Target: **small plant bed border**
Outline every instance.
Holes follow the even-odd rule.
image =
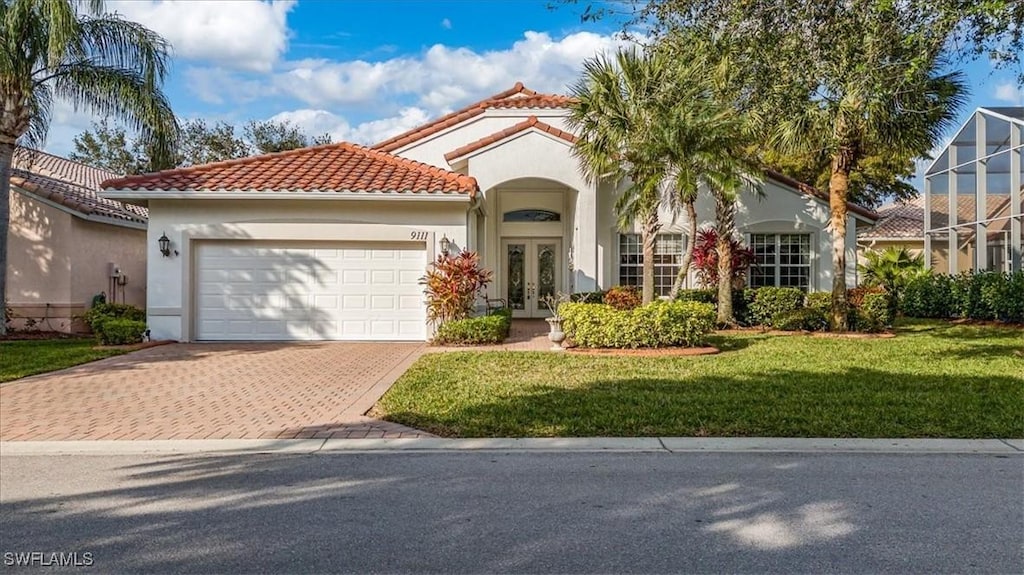
[[[844,333],[798,330],[788,331],[757,327],[739,327],[718,330],[713,334],[718,335],[758,335],[781,336],[809,336],[827,338],[875,339],[884,339],[898,337],[895,332],[889,331],[869,333],[863,332],[842,332]]]
[[[565,349],[568,353],[580,355],[619,356],[648,357],[700,356],[705,355],[714,355],[721,352],[718,348],[710,346],[703,347],[672,347],[650,348],[584,348],[574,347]]]

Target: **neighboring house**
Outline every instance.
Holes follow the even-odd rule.
[[[144,208],[98,197],[99,184],[115,174],[40,151],[17,148],[12,165],[7,263],[7,304],[12,316],[11,327],[69,332],[84,330],[84,325],[74,319],[87,309],[95,295],[105,293],[108,301],[125,302],[143,306],[146,298],[146,268],[145,253],[147,212]]]
[[[148,206],[150,213],[148,314],[153,337],[183,340],[281,340],[340,339],[424,340],[429,334],[419,278],[444,244],[452,250],[476,250],[495,275],[487,296],[504,299],[518,317],[546,316],[543,296],[640,283],[642,257],[636,229],[617,230],[614,209],[617,190],[607,182],[593,183],[583,176],[572,149],[576,139],[565,124],[569,97],[539,93],[517,86],[369,148],[341,143],[106,181],[104,196]],[[757,253],[759,265],[750,280],[753,285],[794,286],[813,291],[830,289],[833,275],[827,198],[814,189],[774,173],[764,183],[762,197],[744,196],[736,219],[739,229]],[[667,294],[692,231],[666,213],[656,249],[657,292]],[[875,223],[875,213],[851,204],[846,242],[848,282],[855,279],[856,229]],[[697,202],[700,222],[710,224],[714,219],[712,202],[706,197]],[[158,239],[165,234],[172,246],[165,257],[158,250]]]
[[[973,112],[925,172],[923,202],[919,203],[922,220],[922,247],[927,265],[938,272],[951,273],[968,270],[1018,271],[1022,269],[1024,246],[1024,113],[1024,107],[982,107]]]
[[[878,223],[873,227],[860,231],[858,235],[858,260],[863,263],[865,253],[870,250],[882,251],[890,247],[903,247],[913,255],[924,254],[925,238],[925,196],[910,201],[893,204],[880,208]],[[985,270],[998,271],[1010,271],[1012,259],[1010,236],[1011,231],[1010,208],[1010,195],[987,195],[985,213],[990,214],[993,220],[985,226],[986,248]],[[975,269],[975,225],[966,225],[959,231],[956,267],[951,269],[948,254],[948,245],[944,242],[933,242],[931,252],[931,267],[942,273],[955,273]],[[976,218],[976,201],[973,195],[959,194],[957,198],[957,222],[974,222]],[[944,228],[948,227],[948,197],[933,198],[932,226]]]

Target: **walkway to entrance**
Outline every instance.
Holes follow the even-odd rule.
[[[549,351],[553,345],[548,338],[549,328],[548,323],[542,319],[514,319],[511,325],[510,336],[503,343],[485,346],[459,347],[426,347],[423,352],[472,351]]]

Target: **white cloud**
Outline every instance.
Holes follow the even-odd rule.
[[[51,113],[51,120],[46,140],[45,151],[58,155],[66,156],[74,150],[73,137],[92,127],[92,122],[99,119],[84,109],[77,110],[67,101],[58,99],[54,101]]]
[[[997,85],[994,95],[996,100],[1016,105],[1024,105],[1024,88],[1012,82],[1006,82]]]
[[[450,19],[448,18],[444,18],[441,22],[441,26],[446,29],[452,29],[452,23]]]
[[[269,72],[287,49],[289,32],[287,24],[287,14],[295,4],[295,0],[245,1],[205,0],[201,2],[176,2],[164,0],[133,0],[108,2],[108,10],[117,12],[128,19],[139,22],[160,34],[171,43],[175,55],[181,58],[214,62],[226,67],[256,71]]]
[[[399,115],[361,123],[353,126],[343,117],[322,109],[302,109],[278,113],[269,119],[276,121],[285,121],[295,124],[311,137],[328,133],[334,141],[347,141],[367,145],[375,143],[429,121],[429,115],[424,109],[413,107],[400,109]]]
[[[434,45],[419,57],[403,56],[377,62],[363,61],[302,60],[290,63],[273,80],[277,90],[316,107],[333,105],[362,106],[412,97],[416,105],[436,114],[505,89],[518,81],[537,91],[562,93],[577,78],[584,60],[600,52],[610,51],[626,42],[616,37],[581,31],[556,40],[547,33],[528,32],[509,49],[480,52],[465,48]]]

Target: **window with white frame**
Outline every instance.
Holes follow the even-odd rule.
[[[667,296],[670,292],[682,262],[686,240],[682,234],[660,234],[656,236],[654,260],[655,272],[655,294],[659,296]],[[640,234],[619,234],[619,285],[642,287],[643,271],[643,249]]]
[[[749,272],[749,282],[751,287],[794,287],[807,291],[810,285],[811,269],[811,236],[807,234],[750,234],[750,248],[754,251],[755,261]]]

